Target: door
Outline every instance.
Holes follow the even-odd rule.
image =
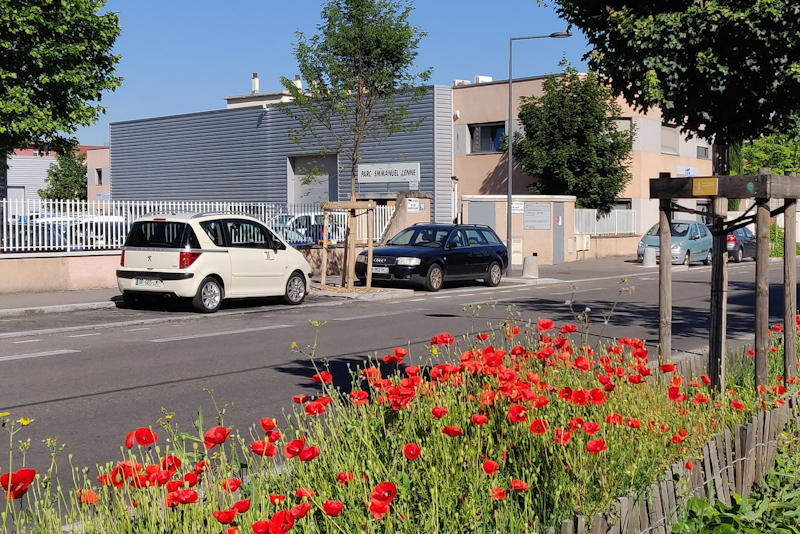
[[[476,229],[466,229],[465,232],[468,246],[470,250],[470,267],[469,274],[479,278],[487,273],[489,261],[492,256],[492,252],[491,248],[485,240],[481,232]]]
[[[564,243],[565,239],[564,224],[564,202],[553,202],[553,264],[556,265],[564,263]]]
[[[467,241],[465,236],[463,230],[457,229],[451,233],[446,245],[444,254],[445,266],[445,276],[450,279],[466,277],[470,275],[471,263],[471,254],[470,249],[467,245]]]
[[[698,226],[700,234],[700,242],[702,247],[704,251],[700,259],[706,259],[711,251],[713,247],[713,238],[710,231],[706,225],[701,223]]]
[[[756,253],[756,240],[754,235],[748,228],[744,227],[739,230],[742,239],[744,243],[744,255],[747,257],[755,257]]]
[[[496,231],[495,227],[496,223],[495,216],[495,202],[470,202],[468,205],[468,216],[469,224],[480,224],[489,226]]]
[[[237,296],[258,296],[271,294],[270,288],[275,282],[269,278],[273,277],[275,253],[270,247],[270,240],[266,228],[252,221],[232,219],[226,219],[225,224],[231,268],[231,283],[230,294]]]

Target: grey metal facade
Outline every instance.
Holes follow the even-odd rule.
[[[50,167],[56,163],[56,158],[53,156],[42,156],[10,155],[7,159],[8,169],[6,175],[3,198],[7,197],[9,188],[15,188],[19,189],[24,188],[24,198],[27,200],[36,200],[40,198],[38,191],[46,188],[46,183],[47,173]]]
[[[311,138],[301,148],[287,136],[296,123],[279,110],[254,106],[112,123],[110,127],[111,193],[113,200],[183,200],[291,202],[291,158],[319,154],[323,149]],[[426,95],[410,107],[411,120],[425,119],[415,132],[394,134],[378,146],[366,142],[362,163],[419,161],[421,175],[420,190],[433,193],[435,220],[451,222],[452,129],[452,89],[448,86],[430,86]],[[407,189],[407,183],[390,184],[363,184],[359,185],[360,197],[379,196]],[[350,165],[339,156],[338,193],[340,200],[346,200],[350,191]]]

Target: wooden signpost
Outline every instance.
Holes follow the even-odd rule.
[[[328,211],[333,210],[348,210],[349,214],[347,222],[342,274],[342,287],[353,290],[355,278],[356,249],[355,224],[356,210],[366,210],[368,225],[368,252],[366,276],[367,287],[371,288],[372,274],[371,270],[373,249],[372,235],[373,237],[374,211],[377,204],[373,201],[347,201],[343,202],[322,202],[321,207],[325,212],[325,228],[327,228]],[[322,272],[322,283],[324,286],[327,267],[327,236],[323,235]]]
[[[659,200],[659,238],[660,253],[659,282],[659,329],[660,359],[665,362],[671,355],[672,294],[671,253],[671,232],[669,226],[672,212],[677,211],[707,216],[708,214],[674,204],[672,200],[706,198],[714,200],[712,232],[713,239],[712,256],[711,311],[709,329],[709,371],[712,389],[719,393],[724,390],[727,298],[727,234],[755,222],[757,246],[756,260],[755,303],[755,386],[767,385],[767,361],[769,346],[769,312],[768,308],[769,288],[769,218],[785,212],[784,267],[784,380],[796,376],[796,335],[795,331],[796,299],[796,199],[800,197],[800,180],[794,175],[772,175],[770,169],[759,169],[759,174],[753,175],[672,178],[669,173],[660,173],[659,178],[650,180],[650,197]],[[754,198],[755,215],[750,215],[753,207],[735,220],[725,222],[727,211],[727,199],[739,199]],[[769,199],[784,199],[784,205],[770,213]]]

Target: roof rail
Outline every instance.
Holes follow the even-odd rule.
[[[244,213],[229,211],[209,211],[207,212],[202,212],[193,214],[190,218],[191,219],[213,215],[229,215],[244,216],[254,218],[256,218],[251,215]]]

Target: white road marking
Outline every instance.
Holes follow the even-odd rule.
[[[511,290],[506,290],[502,291],[499,291],[499,293],[508,293],[513,291]]]
[[[453,297],[451,296],[453,295],[450,295],[446,296],[438,296],[433,298],[440,299],[445,299]]]
[[[76,338],[94,336],[98,336],[103,334],[101,333],[89,333],[85,334],[81,334],[69,336],[66,337],[72,338]]]
[[[349,317],[343,317],[333,318],[329,321],[347,321],[367,319],[378,317],[382,317],[405,314],[412,313],[416,313],[421,311],[425,311],[427,309],[421,308],[412,310],[376,313],[365,315]]]
[[[575,293],[589,292],[594,291],[601,290],[607,288],[590,288],[588,289],[579,289],[572,291],[550,293],[550,295],[563,295]]]
[[[461,296],[473,296],[476,294],[472,293],[467,293],[469,294],[458,295]]]
[[[258,327],[217,332],[209,332],[183,336],[179,336],[167,338],[149,340],[152,342],[158,343],[165,342],[179,341],[218,336],[254,332],[274,329],[289,328],[293,325],[271,325],[273,326]]]
[[[42,340],[40,339],[34,339],[30,340],[27,340],[11,342],[14,344],[21,344],[25,343],[38,342]]]
[[[419,299],[414,299],[407,301],[410,302],[418,302],[426,300],[425,298],[417,298]]]
[[[142,327],[144,328],[140,328],[124,330],[126,332],[133,332],[138,331],[149,330],[149,327]]]
[[[9,356],[0,357],[0,361],[7,361],[25,359],[36,358],[40,357],[51,356],[74,353],[79,353],[80,351],[76,350],[62,349],[58,350],[42,352],[26,354]]]
[[[639,279],[643,281],[648,281],[655,280],[658,278],[650,277],[640,277]]]

